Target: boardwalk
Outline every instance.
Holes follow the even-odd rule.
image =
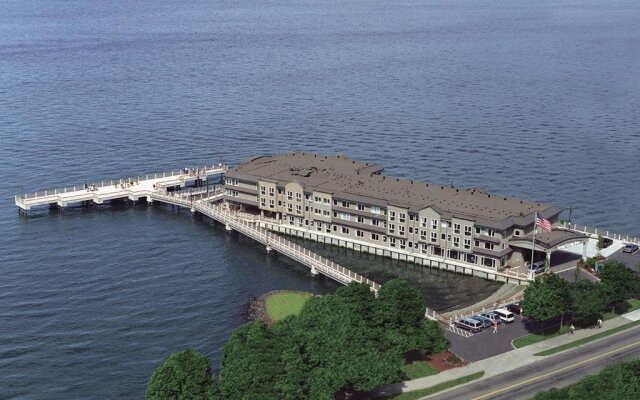
[[[343,284],[348,284],[353,281],[364,283],[370,286],[372,291],[378,292],[380,285],[321,256],[272,232],[258,226],[254,223],[246,220],[227,210],[221,205],[211,204],[211,202],[221,199],[222,195],[221,191],[198,194],[166,193],[157,190],[151,194],[151,199],[189,208],[194,212],[199,212],[225,225],[228,230],[235,230],[265,245],[267,251],[275,250],[309,267],[314,275],[319,273]]]

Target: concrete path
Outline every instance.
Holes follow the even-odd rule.
[[[387,395],[427,388],[432,386],[481,371],[485,372],[483,379],[499,375],[544,359],[548,357],[534,356],[534,354],[572,341],[591,336],[597,333],[623,325],[631,321],[623,315],[604,322],[603,329],[590,328],[577,330],[574,335],[566,334],[555,337],[518,349],[510,351],[472,363],[466,366],[445,371],[435,375],[395,384],[380,389],[376,394],[380,395]]]

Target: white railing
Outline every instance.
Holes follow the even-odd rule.
[[[97,183],[93,182],[89,185],[93,185],[97,188],[113,186],[117,184],[134,183],[138,183],[149,180],[176,176],[177,177],[196,177],[202,175],[203,178],[210,174],[228,172],[228,165],[219,164],[218,165],[206,166],[199,168],[189,168],[178,170],[167,171],[159,173],[147,174],[134,177],[130,177],[112,180],[103,180]],[[61,188],[41,190],[31,193],[23,193],[15,196],[16,200],[20,199],[24,200],[57,195],[77,191],[86,190],[85,184]]]
[[[634,243],[640,245],[640,238],[632,236],[621,234],[610,231],[606,229],[590,227],[585,225],[578,225],[565,222],[560,226],[563,228],[586,234],[595,238],[599,235],[604,237],[629,243]]]
[[[191,207],[195,210],[214,219],[247,236],[301,263],[310,267],[314,270],[341,283],[346,284],[355,281],[368,284],[375,293],[380,289],[380,285],[315,253],[276,234],[258,226],[254,223],[237,217],[236,214],[219,206],[209,204],[203,201],[192,201],[188,195],[181,195],[180,192],[166,194],[158,192],[152,192],[151,198],[186,207]]]

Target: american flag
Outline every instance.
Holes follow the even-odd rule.
[[[551,232],[551,223],[546,219],[538,212],[536,210],[535,215],[535,226],[538,226],[547,231],[547,232]]]

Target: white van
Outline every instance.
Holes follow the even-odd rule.
[[[515,318],[514,314],[509,311],[506,309],[497,309],[493,311],[493,312],[499,316],[503,322],[508,323],[514,322]]]

